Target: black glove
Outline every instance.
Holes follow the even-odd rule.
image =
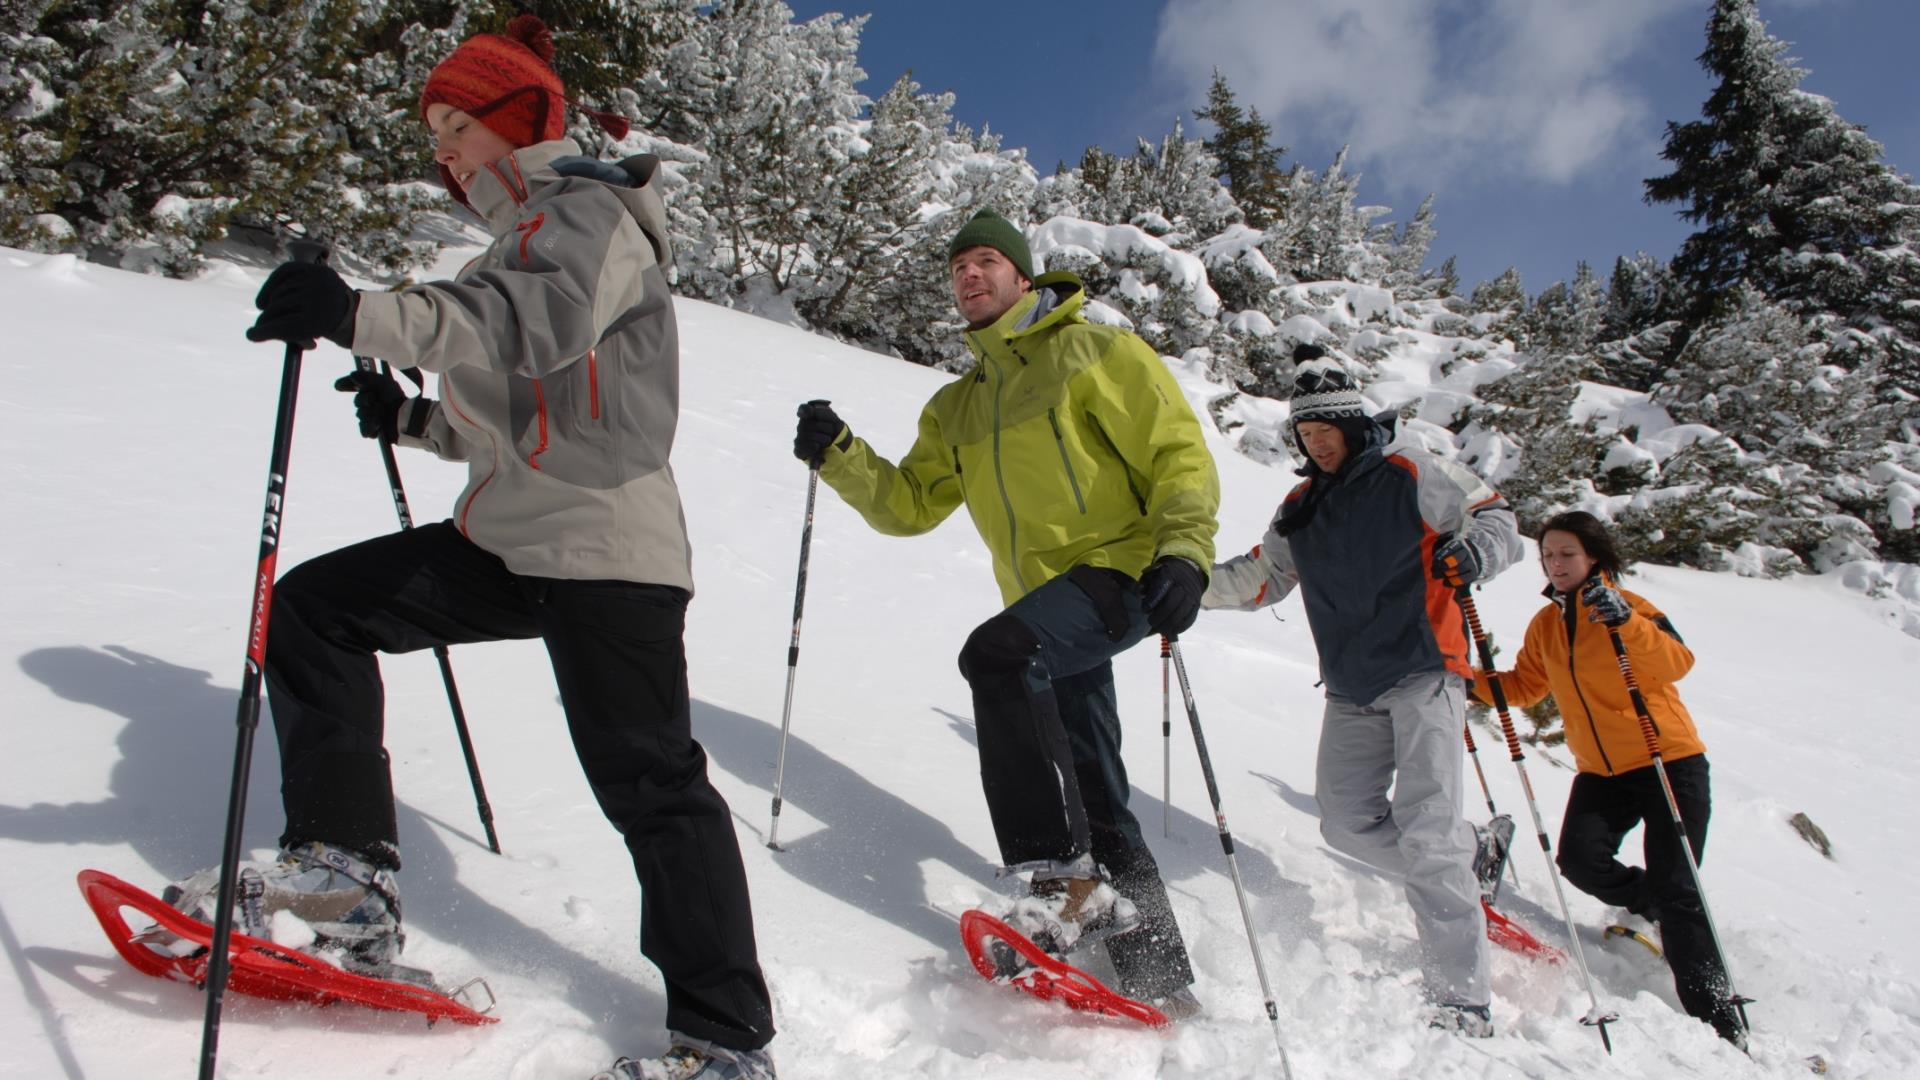
[[[271,273],[255,298],[255,306],[263,312],[245,334],[249,340],[259,342],[270,340],[305,343],[324,337],[350,349],[353,330],[352,320],[357,308],[357,294],[334,270],[322,263],[284,262]]]
[[[1619,592],[1596,577],[1586,585],[1581,594],[1581,601],[1589,610],[1588,619],[1593,622],[1602,623],[1609,627],[1619,627],[1628,621],[1632,614],[1631,606]]]
[[[1206,586],[1206,581],[1200,570],[1190,561],[1180,556],[1168,555],[1159,558],[1142,575],[1140,581],[1150,631],[1159,635],[1175,636],[1190,628],[1196,620]]]
[[[1431,566],[1432,577],[1457,590],[1480,580],[1484,572],[1486,562],[1469,538],[1455,533],[1436,543]]]
[[[334,389],[355,394],[353,402],[358,419],[360,433],[367,438],[382,438],[388,441],[396,440],[398,430],[398,412],[408,397],[401,386],[390,374],[364,370],[358,370],[335,381]]]
[[[803,404],[797,408],[798,421],[793,451],[797,458],[815,466],[821,464],[826,449],[833,444],[843,451],[852,443],[851,430],[839,419],[826,400],[813,400]]]

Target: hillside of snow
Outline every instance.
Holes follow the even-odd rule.
[[[823,486],[815,526],[778,853],[765,848],[807,473],[789,453],[794,404],[820,396],[883,452],[904,453],[922,401],[948,376],[698,302],[682,301],[684,405],[674,463],[686,501],[698,586],[687,635],[696,728],[736,817],[780,1033],[772,1047],[783,1078],[1226,1078],[1276,1076],[1278,1057],[1186,723],[1163,746],[1158,656],[1143,646],[1116,663],[1135,797],[1194,957],[1203,1016],[1164,1034],[1076,1016],[982,982],[965,963],[952,914],[1003,893],[977,773],[970,700],[953,660],[969,629],[999,608],[985,550],[962,517],[911,541],[877,536]],[[1611,1059],[1578,1019],[1589,1007],[1578,974],[1495,952],[1495,1039],[1463,1040],[1422,1028],[1412,919],[1397,887],[1320,843],[1311,791],[1320,704],[1313,647],[1297,600],[1259,614],[1207,613],[1183,645],[1296,1077],[1792,1077],[1822,1054],[1838,1078],[1920,1076],[1920,870],[1911,836],[1920,643],[1836,575],[1767,580],[1646,566],[1631,583],[1669,612],[1701,659],[1682,689],[1711,750],[1716,799],[1704,875],[1739,990],[1756,999],[1751,1061],[1678,1012],[1665,967],[1599,941],[1609,910],[1568,890],[1602,1003],[1620,1012]],[[196,990],[138,975],[113,954],[71,882],[89,866],[153,887],[218,861],[280,349],[243,340],[261,271],[223,265],[191,284],[0,248],[0,522],[0,953],[0,1076],[23,1077],[189,1076],[196,1065],[204,1001]],[[408,959],[453,980],[484,976],[500,999],[500,1024],[477,1030],[339,1007],[319,1010],[228,996],[219,1057],[223,1077],[421,1076],[582,1080],[615,1056],[664,1050],[660,981],[637,952],[637,892],[620,840],[600,816],[574,761],[541,644],[462,646],[452,653],[505,854],[486,851],[435,663],[426,653],[388,659],[388,740],[399,799]],[[351,360],[325,345],[307,356],[287,490],[281,567],[396,526],[378,455],[331,384]],[[1523,822],[1503,907],[1550,942],[1567,940],[1515,773],[1489,730],[1478,738],[1496,802]],[[1253,545],[1292,475],[1240,453],[1218,435],[1223,555]],[[1541,601],[1539,572],[1523,563],[1480,591],[1482,620],[1512,643]],[[274,740],[263,730],[253,761],[247,844],[269,849],[280,827]],[[404,452],[400,461],[418,520],[444,516],[463,469]],[[1551,830],[1573,775],[1552,749],[1526,761]],[[1826,860],[1786,824],[1802,811],[1834,839]],[[1219,393],[1192,363],[1173,363],[1197,408]],[[1400,358],[1386,369],[1413,388],[1436,375]],[[1160,791],[1164,752],[1173,762],[1170,806]]]

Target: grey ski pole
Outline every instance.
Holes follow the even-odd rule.
[[[1538,840],[1567,930],[1570,944],[1590,1000],[1590,1011],[1580,1020],[1583,1024],[1595,1027],[1603,1041],[1603,1045],[1610,1055],[1612,1045],[1605,1025],[1618,1019],[1618,1014],[1602,1010],[1564,892],[1544,822],[1524,764],[1524,757],[1494,664],[1491,646],[1478,618],[1477,609],[1468,588],[1463,585],[1457,591],[1457,598],[1480,656],[1482,666],[1512,760],[1516,767],[1535,826]]]
[[[810,466],[795,594],[781,732],[771,810],[771,819],[765,845],[778,852],[777,832],[782,804],[782,795],[803,612],[819,473],[818,463]]]
[[[501,852],[491,807],[485,792],[471,735],[451,666],[448,648],[444,645],[435,645],[432,650],[440,670],[476,802],[477,810],[490,850],[497,854]],[[391,437],[383,432],[378,440],[392,498],[401,529],[405,531],[414,528]],[[371,357],[355,356],[356,367],[360,372],[373,373],[375,361]],[[382,375],[388,375],[391,369],[384,361],[378,367]]]
[[[1463,731],[1466,749],[1473,764],[1487,806],[1492,817],[1498,818],[1499,814],[1492,796],[1469,724],[1464,724]],[[1507,867],[1512,876],[1515,886],[1519,885],[1518,871],[1510,857],[1507,861]]]
[[[1278,1017],[1277,1007],[1265,970],[1234,849],[1233,839],[1223,812],[1220,795],[1210,761],[1189,680],[1177,639],[1167,638],[1172,663],[1176,671],[1196,748],[1209,796],[1215,815],[1221,845],[1225,854],[1239,907],[1245,924],[1256,972],[1264,998],[1265,1010],[1272,1027],[1280,1057],[1283,1079],[1291,1080],[1291,1070]]]
[[[1171,695],[1170,672],[1171,642],[1169,637],[1162,635],[1160,647],[1163,700],[1163,837],[1170,837],[1171,711]]]
[[[1710,908],[1691,839],[1687,835],[1681,813],[1660,752],[1656,730],[1630,662],[1624,642],[1616,627],[1608,626],[1608,633],[1669,809],[1673,826],[1678,836],[1709,932],[1712,943],[1726,981],[1727,1000],[1734,1008],[1744,1032],[1752,1030],[1744,1006],[1753,1000],[1737,993],[1720,934]]]

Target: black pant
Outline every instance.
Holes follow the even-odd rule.
[[[1710,929],[1655,768],[1651,765],[1615,776],[1579,773],[1572,784],[1560,838],[1557,862],[1568,882],[1597,898],[1658,923],[1664,952],[1674,974],[1677,994],[1686,1013],[1713,1025],[1724,1037],[1738,1030],[1738,1020],[1730,1003],[1726,974],[1715,949]],[[1664,763],[1695,859],[1703,862],[1711,800],[1708,761],[1703,754]],[[1625,866],[1615,857],[1627,832],[1644,821],[1644,868]]]
[[[975,630],[959,661],[973,691],[983,785],[1004,862],[1011,865],[1040,860],[1068,861],[1086,852],[1107,869],[1117,891],[1135,904],[1143,919],[1137,930],[1109,939],[1107,948],[1124,992],[1137,998],[1154,998],[1193,982],[1190,962],[1157,865],[1128,806],[1130,788],[1121,755],[1121,734],[1110,657],[1138,642],[1147,631],[1134,580],[1115,571],[1079,568],[1045,584]]]
[[[641,951],[664,975],[669,1028],[731,1048],[757,1049],[773,1037],[769,998],[757,959],[746,878],[728,807],[707,779],[705,751],[692,736],[683,637],[687,593],[673,587],[621,581],[584,581],[518,576],[445,522],[352,545],[302,564],[278,582],[273,598],[265,672],[281,753],[287,828],[282,843],[313,839],[349,848],[396,868],[399,863],[393,796],[383,738],[383,691],[375,652],[401,653],[447,644],[539,637],[546,643],[575,750],[601,809],[625,839],[641,888]]]

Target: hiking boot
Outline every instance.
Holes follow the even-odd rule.
[[[1004,920],[1044,950],[1057,955],[1104,938],[1132,930],[1141,923],[1136,907],[1112,888],[1087,857],[1066,866],[1035,871],[1028,896],[1015,902]]]
[[[238,873],[233,927],[237,933],[282,943],[358,971],[382,970],[393,967],[404,945],[397,889],[391,870],[376,867],[356,852],[317,842],[303,842],[286,849],[273,863],[241,862]],[[217,866],[166,886],[161,899],[191,917],[212,925],[221,871]],[[290,916],[312,932],[311,941],[294,941],[307,935],[285,921]]]
[[[1478,1038],[1489,1038],[1495,1033],[1489,1007],[1484,1005],[1470,1005],[1458,1003],[1444,1003],[1432,1008],[1428,1015],[1428,1027],[1453,1032],[1467,1037]]]
[[[591,1080],[775,1080],[774,1063],[766,1050],[735,1050],[671,1032],[673,1047],[659,1058],[637,1059],[622,1056],[609,1069],[596,1074]]]
[[[1181,986],[1163,995],[1153,997],[1147,1002],[1173,1022],[1178,1023],[1192,1019],[1204,1011],[1204,1007],[1195,995],[1190,987]]]
[[[1495,901],[1509,860],[1511,843],[1515,828],[1512,818],[1504,813],[1492,818],[1486,827],[1474,826],[1477,841],[1473,867],[1484,901],[1490,905]]]

